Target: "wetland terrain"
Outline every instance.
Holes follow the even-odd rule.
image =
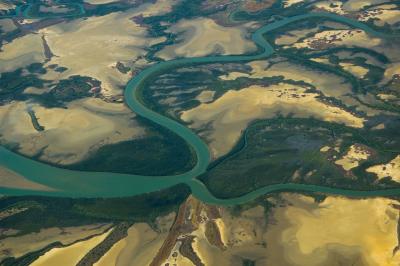
[[[0,2],[0,173],[0,265],[51,265],[69,258],[65,265],[394,265],[400,263],[398,239],[400,180],[400,100],[400,4],[395,1],[324,0],[320,1],[209,1],[162,0],[146,1],[19,1],[5,0]],[[370,241],[382,243],[379,248]]]

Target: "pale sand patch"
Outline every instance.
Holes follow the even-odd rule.
[[[38,190],[45,191],[49,191],[53,190],[53,189],[44,185],[34,182],[33,182],[18,174],[12,171],[1,166],[0,167],[0,187],[11,188],[21,189]]]
[[[361,161],[366,160],[370,156],[370,152],[363,147],[364,146],[356,145],[352,145],[344,156],[340,159],[335,161],[335,164],[342,166],[344,170],[348,171],[358,166]]]
[[[365,7],[370,5],[379,4],[387,2],[391,2],[390,1],[384,0],[349,0],[343,4],[343,8],[348,11],[358,11]]]
[[[355,65],[351,63],[344,63],[342,62],[338,64],[345,70],[360,78],[364,78],[364,77],[369,71],[368,69],[361,66]]]
[[[117,62],[122,62],[124,65],[135,68],[143,68],[149,64],[144,60],[136,60],[147,54],[146,48],[154,44],[162,42],[165,38],[154,38],[148,37],[148,32],[146,27],[138,24],[131,20],[131,18],[139,15],[146,16],[162,14],[168,11],[170,7],[175,1],[160,0],[153,4],[144,4],[139,7],[123,12],[116,12],[103,16],[99,16],[82,19],[77,19],[65,22],[40,30],[41,33],[45,35],[47,42],[55,56],[48,64],[57,64],[68,69],[61,74],[52,72],[47,73],[44,77],[46,79],[55,80],[75,75],[89,76],[97,79],[102,82],[102,93],[106,96],[121,95],[123,87],[132,75],[119,72],[115,66]]]
[[[398,211],[392,205],[395,201],[382,198],[355,200],[338,197],[328,197],[320,204],[305,203],[303,199],[308,197],[294,194],[283,194],[288,202],[287,206],[275,209],[272,219],[279,222],[268,225],[268,231],[265,237],[268,243],[275,243],[267,246],[266,255],[270,262],[274,261],[282,264],[285,260],[287,265],[341,265],[356,265],[379,265],[399,265],[400,259],[399,252],[393,257],[393,250],[397,245],[397,224],[399,216]]]
[[[52,89],[50,88],[40,88],[32,87],[28,87],[22,92],[25,94],[40,95],[44,93],[48,92]]]
[[[400,10],[387,10],[378,8],[378,9],[373,10],[369,10],[363,13],[358,19],[361,21],[367,21],[370,19],[376,19],[373,23],[379,26],[384,26],[387,22],[387,24],[392,25],[400,21]]]
[[[198,19],[186,20],[182,20],[168,29],[168,32],[176,33],[180,33],[182,37],[181,42],[170,46],[168,46],[156,54],[159,57],[168,60],[178,57],[194,57],[205,56],[217,52],[220,54],[241,54],[257,50],[255,44],[251,41],[245,38],[246,32],[246,26],[234,27],[227,27],[221,26],[215,23],[214,20],[207,18],[196,18]]]
[[[375,126],[372,128],[370,129],[375,130],[380,130],[385,129],[385,125],[386,124],[383,123],[379,124]]]
[[[179,249],[181,246],[182,242],[178,241],[173,248],[168,258],[165,261],[164,260],[162,265],[168,265],[191,266],[195,266],[189,259],[185,257],[180,253]]]
[[[251,121],[263,118],[273,118],[278,111],[283,115],[293,114],[296,117],[314,117],[321,120],[346,124],[348,126],[361,128],[365,119],[357,117],[352,114],[337,107],[331,106],[321,102],[316,98],[320,95],[316,93],[306,93],[306,88],[298,87],[292,85],[280,83],[280,84],[264,87],[256,85],[237,91],[228,91],[214,102],[210,103],[202,104],[190,110],[183,111],[181,115],[181,119],[187,122],[192,122],[191,127],[197,129],[204,127],[207,123],[212,123],[213,129],[210,135],[210,148],[214,157],[218,157],[226,153],[231,149],[238,139],[243,131]]]
[[[366,169],[367,172],[375,173],[378,177],[380,179],[386,177],[391,177],[391,179],[397,182],[400,182],[400,155],[399,155],[386,164],[373,166]]]
[[[7,10],[14,9],[15,7],[15,5],[11,3],[7,2],[0,2],[0,10]]]
[[[129,109],[122,104],[106,103],[100,100],[90,99],[85,99],[72,102],[68,105],[68,109],[60,108],[45,108],[37,104],[28,104],[24,102],[14,102],[0,107],[0,122],[1,141],[8,143],[19,143],[19,152],[31,156],[42,150],[43,154],[40,158],[47,161],[62,164],[69,164],[81,160],[91,152],[104,145],[110,144],[141,137],[144,135],[144,128],[140,127],[134,119],[135,115],[130,112]],[[34,128],[27,111],[30,107],[35,113],[40,125],[44,127],[44,131],[37,132]]]
[[[6,32],[10,32],[16,29],[17,29],[17,28],[13,22],[12,19],[0,19],[0,28],[3,32],[8,33]]]
[[[204,91],[200,91],[202,92],[195,98],[202,103],[207,103],[213,101],[215,93],[215,91],[205,90]]]
[[[168,234],[167,232],[159,233],[155,232],[148,224],[142,223],[137,223],[128,229],[128,236],[115,244],[94,266],[106,266],[113,265],[117,266],[136,265],[149,265],[160,248]]]
[[[314,6],[315,8],[322,9],[328,12],[337,13],[335,14],[343,15],[347,13],[343,8],[343,3],[339,1],[329,0],[327,1],[317,2]]]
[[[383,68],[386,68],[386,65],[383,63],[379,61],[374,57],[365,53],[361,52],[355,53],[347,51],[341,51],[335,54],[341,59],[350,59],[358,57],[361,57],[366,59],[365,63],[369,64]]]
[[[21,213],[29,209],[28,207],[11,207],[6,209],[0,210],[0,221],[6,218],[10,217],[19,213]]]
[[[17,38],[10,43],[7,43],[2,46],[2,51],[0,51],[0,72],[6,72],[13,71],[19,68],[21,68],[33,63],[42,63],[45,59],[41,36],[38,34],[29,34],[22,37]]]
[[[66,13],[73,10],[72,8],[66,5],[52,6],[48,6],[40,5],[39,10],[40,12],[47,13]]]
[[[111,229],[106,232],[98,236],[94,236],[88,240],[81,241],[69,246],[60,248],[54,248],[47,252],[32,263],[31,266],[41,266],[58,265],[61,261],[63,266],[75,266],[88,252],[99,244],[110,234],[112,230]]]
[[[326,64],[332,65],[331,64],[328,58],[312,58],[311,60],[315,62]]]
[[[234,72],[230,72],[224,75],[219,76],[220,79],[223,80],[236,80],[237,78],[244,77],[249,77],[252,75],[245,73],[241,72],[237,72],[233,71]]]
[[[242,265],[242,259],[246,258],[253,261],[258,265],[305,265],[314,266],[337,265],[399,265],[400,254],[392,255],[393,250],[397,245],[397,223],[399,216],[398,211],[392,206],[398,202],[381,198],[354,200],[338,197],[328,197],[320,204],[310,197],[291,193],[283,193],[278,196],[265,199],[276,206],[265,215],[265,209],[260,205],[233,215],[229,209],[222,207],[218,207],[221,217],[215,220],[225,246],[224,250],[210,244],[204,234],[204,225],[208,222],[208,217],[203,215],[203,210],[196,210],[197,215],[190,220],[199,220],[198,228],[189,234],[194,236],[193,249],[205,265]]]
[[[239,74],[229,75],[223,75],[218,78],[223,79],[229,79],[233,80],[237,77],[243,76],[253,78],[274,77],[281,76],[287,79],[298,81],[302,81],[313,85],[327,97],[334,97],[342,101],[346,105],[355,107],[359,111],[365,112],[368,116],[372,116],[386,112],[370,108],[362,104],[361,104],[351,97],[349,95],[353,94],[351,86],[345,79],[329,73],[316,71],[313,69],[286,61],[284,61],[272,64],[270,60],[261,60],[257,61],[253,61],[247,64],[252,68],[251,74],[235,72]]]
[[[305,1],[303,0],[284,0],[283,2],[283,6],[285,7],[289,7],[295,4],[301,3]]]
[[[306,37],[306,35],[311,33],[312,32],[317,32],[319,28],[320,27],[315,27],[313,28],[304,29],[298,30],[293,30],[286,32],[275,39],[275,44],[278,45],[288,45],[292,44],[296,42],[300,39]]]
[[[386,83],[390,81],[393,77],[395,75],[400,75],[400,62],[396,62],[389,65],[388,66],[385,71],[384,76],[384,78],[382,82],[380,83]]]
[[[345,45],[346,46],[359,46],[367,48],[375,47],[381,44],[381,39],[377,38],[371,37],[362,30],[357,29],[355,30],[328,30],[316,33],[314,36],[303,40],[302,42],[298,42],[293,45],[293,47],[298,48],[306,48],[315,49],[316,44],[321,42],[337,46]]]
[[[41,249],[54,242],[60,242],[64,245],[68,245],[81,239],[84,239],[90,236],[100,234],[111,226],[108,224],[91,224],[93,225],[88,225],[72,227],[67,227],[59,228],[55,227],[43,229],[36,233],[30,233],[25,235],[8,237],[0,240],[0,258],[1,260],[9,256],[17,258],[27,253]]]
[[[385,101],[396,100],[397,98],[397,96],[395,95],[389,94],[385,94],[381,93],[377,95],[379,98]]]
[[[205,265],[242,265],[241,258],[248,258],[252,260],[257,260],[257,265],[265,265],[258,261],[265,256],[265,246],[263,246],[263,236],[267,227],[265,218],[264,207],[257,206],[243,212],[239,216],[234,216],[226,209],[220,207],[220,213],[222,217],[215,220],[222,240],[225,245],[226,249],[222,250],[210,244],[205,236],[205,222],[201,223],[198,229],[190,234],[196,237],[192,245],[195,252]]]
[[[325,146],[321,148],[320,151],[325,153],[326,152],[327,152],[332,148],[328,146]]]
[[[325,72],[319,72],[301,65],[294,64],[286,61],[277,63],[271,66],[269,61],[262,60],[260,61],[254,61],[247,64],[252,67],[252,71],[251,78],[260,78],[267,77],[282,76],[286,79],[305,82],[313,85],[327,97],[334,97],[343,100],[342,96],[352,93],[351,85],[347,83],[345,79],[339,77]]]

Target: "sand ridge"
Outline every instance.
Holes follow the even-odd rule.
[[[54,248],[44,254],[32,263],[29,265],[34,266],[41,266],[56,265],[62,262],[64,266],[75,266],[88,252],[99,244],[110,234],[112,230],[110,228],[108,231],[100,235],[89,238],[91,239],[81,241],[73,244],[69,246],[58,248]]]
[[[348,171],[354,168],[358,167],[360,162],[365,160],[369,158],[371,154],[371,152],[364,147],[360,145],[358,145],[352,144],[346,154],[340,159],[335,161],[335,164],[340,165],[344,170]]]
[[[168,29],[168,32],[176,33],[180,33],[182,37],[182,40],[176,44],[166,47],[155,55],[159,57],[168,60],[178,57],[196,57],[209,55],[215,53],[226,55],[229,54],[241,54],[257,50],[255,44],[250,40],[246,39],[246,26],[234,27],[226,27],[218,25],[215,21],[209,18],[198,18],[196,19],[188,20],[184,19],[175,24]]]
[[[366,169],[367,172],[374,173],[378,176],[379,179],[386,177],[391,177],[391,179],[397,182],[400,182],[400,155],[398,155],[392,160],[386,164],[372,166]]]
[[[204,103],[192,109],[182,112],[181,119],[187,122],[191,122],[191,128],[199,129],[211,122],[213,127],[210,137],[210,148],[214,157],[218,157],[228,152],[237,141],[243,131],[251,121],[263,118],[271,118],[275,116],[278,111],[283,115],[293,114],[294,117],[314,117],[326,121],[346,124],[348,126],[360,128],[363,127],[364,119],[354,115],[337,107],[328,105],[318,100],[319,94],[306,92],[306,88],[298,87],[290,84],[280,83],[280,84],[264,87],[256,85],[237,91],[229,91],[213,102],[211,103]]]
[[[42,229],[38,232],[26,234],[21,236],[13,236],[4,238],[0,240],[0,260],[6,257],[15,257],[17,258],[35,250],[41,249],[52,243],[59,241],[64,245],[68,245],[81,239],[84,239],[90,236],[99,234],[110,228],[110,224],[93,224],[89,225],[70,227],[65,227],[59,228],[55,227]]]
[[[141,137],[145,134],[144,128],[140,127],[134,119],[135,115],[131,113],[127,107],[122,104],[106,103],[100,100],[89,99],[75,100],[69,104],[67,109],[63,108],[47,108],[43,107],[38,104],[29,104],[25,102],[14,102],[0,107],[0,119],[1,117],[0,130],[2,133],[0,140],[4,143],[19,143],[19,152],[32,157],[40,151],[42,154],[40,158],[46,161],[62,164],[68,164],[76,162],[83,159],[91,152],[106,144],[110,144]],[[27,111],[29,109],[34,111],[40,125],[44,127],[44,131],[36,131],[32,124],[31,119]]]

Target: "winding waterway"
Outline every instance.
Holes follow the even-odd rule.
[[[400,189],[391,189],[368,191],[362,191],[333,188],[323,186],[287,183],[271,185],[258,189],[240,197],[227,199],[219,199],[212,195],[203,183],[196,178],[205,172],[210,162],[210,153],[207,146],[193,131],[179,123],[155,112],[146,107],[140,99],[140,89],[147,89],[143,85],[148,78],[164,71],[188,65],[212,63],[237,62],[244,62],[266,58],[274,53],[273,48],[262,35],[291,23],[311,18],[320,17],[343,23],[362,29],[375,36],[386,37],[382,33],[375,31],[364,24],[348,18],[328,13],[311,13],[302,15],[290,17],[271,23],[260,28],[252,35],[252,39],[259,47],[260,53],[253,55],[241,55],[213,56],[178,59],[157,63],[144,70],[130,80],[126,86],[124,93],[126,103],[135,113],[148,119],[174,132],[186,141],[194,150],[197,158],[197,162],[193,169],[185,173],[171,176],[150,176],[97,172],[74,171],[55,167],[27,158],[12,152],[0,146],[0,164],[29,180],[54,188],[54,191],[37,191],[0,187],[0,193],[10,195],[37,195],[83,197],[117,197],[130,196],[157,191],[182,183],[190,187],[194,196],[206,203],[228,205],[244,203],[266,193],[281,191],[296,191],[319,192],[331,194],[350,196],[385,196],[400,195]]]

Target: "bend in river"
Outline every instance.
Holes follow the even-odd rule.
[[[210,161],[210,155],[207,145],[193,132],[188,128],[177,122],[159,114],[144,106],[139,98],[140,90],[147,78],[169,69],[187,65],[228,62],[243,62],[261,59],[270,56],[275,51],[262,35],[293,22],[315,17],[322,17],[360,28],[373,35],[384,36],[384,34],[376,31],[361,23],[348,18],[328,13],[310,13],[297,16],[285,18],[262,27],[252,35],[252,39],[261,49],[261,53],[254,55],[239,55],[213,56],[177,59],[158,63],[142,71],[128,82],[124,92],[126,104],[137,114],[146,118],[174,132],[182,138],[192,147],[196,154],[197,162],[193,169],[183,174],[171,176],[150,176],[121,174],[101,172],[90,172],[74,171],[50,166],[27,158],[12,152],[0,146],[0,164],[20,175],[32,181],[45,185],[54,189],[53,191],[39,191],[4,188],[0,188],[0,193],[11,195],[40,195],[78,197],[116,197],[131,196],[160,190],[182,183],[187,184],[191,189],[194,196],[206,203],[225,205],[238,204],[246,202],[264,194],[277,191],[298,191],[319,192],[349,196],[388,196],[400,194],[400,189],[365,191],[350,190],[312,185],[287,183],[272,185],[258,189],[241,197],[226,199],[219,199],[212,195],[203,183],[196,178],[205,172]]]

